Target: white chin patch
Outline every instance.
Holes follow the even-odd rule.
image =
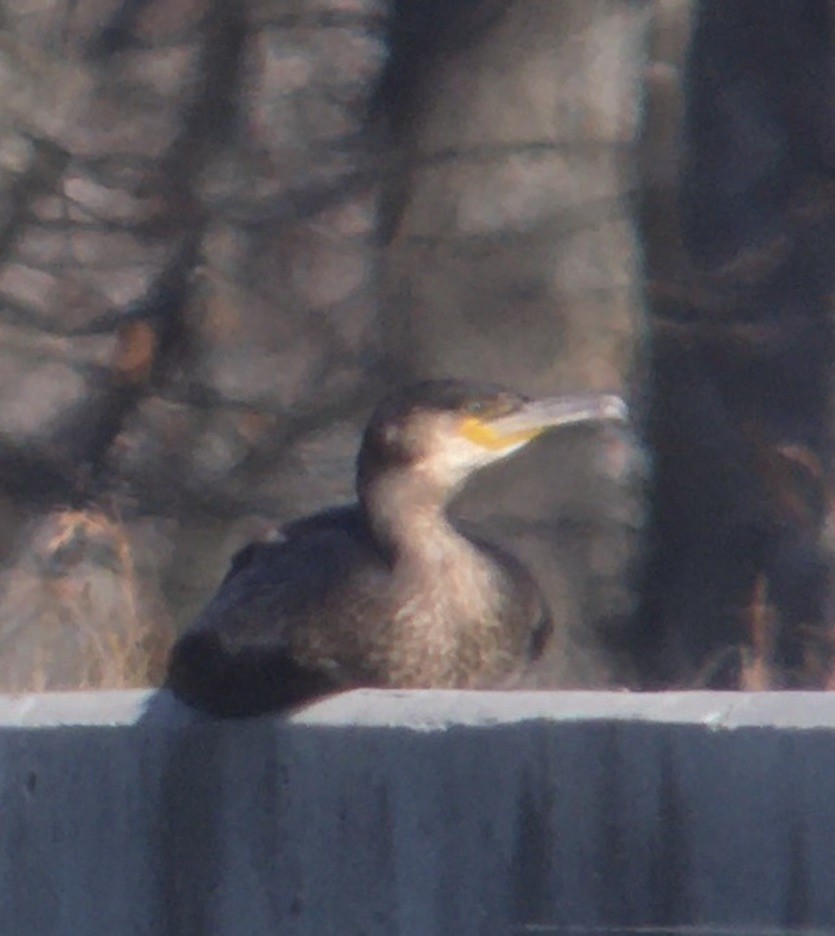
[[[447,486],[461,483],[473,472],[491,463],[502,459],[522,448],[527,444],[526,440],[512,443],[502,449],[488,448],[471,441],[462,436],[447,439],[436,453],[423,461],[422,466],[423,470],[438,483]]]

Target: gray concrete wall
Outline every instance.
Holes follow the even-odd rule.
[[[369,691],[332,698],[290,718],[220,724],[196,719],[166,698],[133,692],[5,697],[0,700],[1,933],[23,936],[273,934],[490,934],[575,932],[604,927],[696,925],[835,928],[835,698],[822,694],[430,693]]]

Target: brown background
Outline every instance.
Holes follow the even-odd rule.
[[[418,376],[486,377],[533,394],[588,387],[623,392],[633,403],[634,432],[579,431],[552,438],[479,480],[456,508],[510,544],[534,566],[554,606],[560,636],[536,680],[547,685],[824,685],[829,666],[827,521],[835,151],[833,10],[826,0],[780,4],[615,0],[20,0],[0,21],[0,676],[2,689],[137,685],[157,678],[169,640],[208,595],[235,547],[285,520],[352,496],[353,459],[363,420],[384,389]]]

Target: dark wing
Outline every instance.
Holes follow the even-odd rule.
[[[319,666],[316,657],[317,639],[328,625],[329,600],[344,590],[360,564],[376,561],[358,511],[328,512],[292,525],[284,531],[288,538],[281,542],[249,544],[233,558],[231,567],[219,589],[192,627],[177,641],[171,653],[166,685],[187,704],[220,716],[244,716],[283,709],[323,694],[346,688],[345,677],[327,654]],[[307,641],[307,652],[298,653]]]
[[[249,543],[240,549],[233,555],[221,587],[247,568],[252,563],[259,560],[266,554],[276,555],[274,547],[282,545],[290,540],[336,529],[341,530],[350,535],[361,539],[365,537],[365,527],[362,515],[357,504],[329,508],[311,515],[290,522],[278,529],[278,536],[266,541],[256,541]]]

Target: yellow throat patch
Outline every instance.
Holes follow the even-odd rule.
[[[491,450],[500,450],[529,441],[541,434],[545,427],[519,431],[502,435],[488,424],[477,418],[471,417],[463,420],[460,431],[462,435],[470,441],[478,445]]]

